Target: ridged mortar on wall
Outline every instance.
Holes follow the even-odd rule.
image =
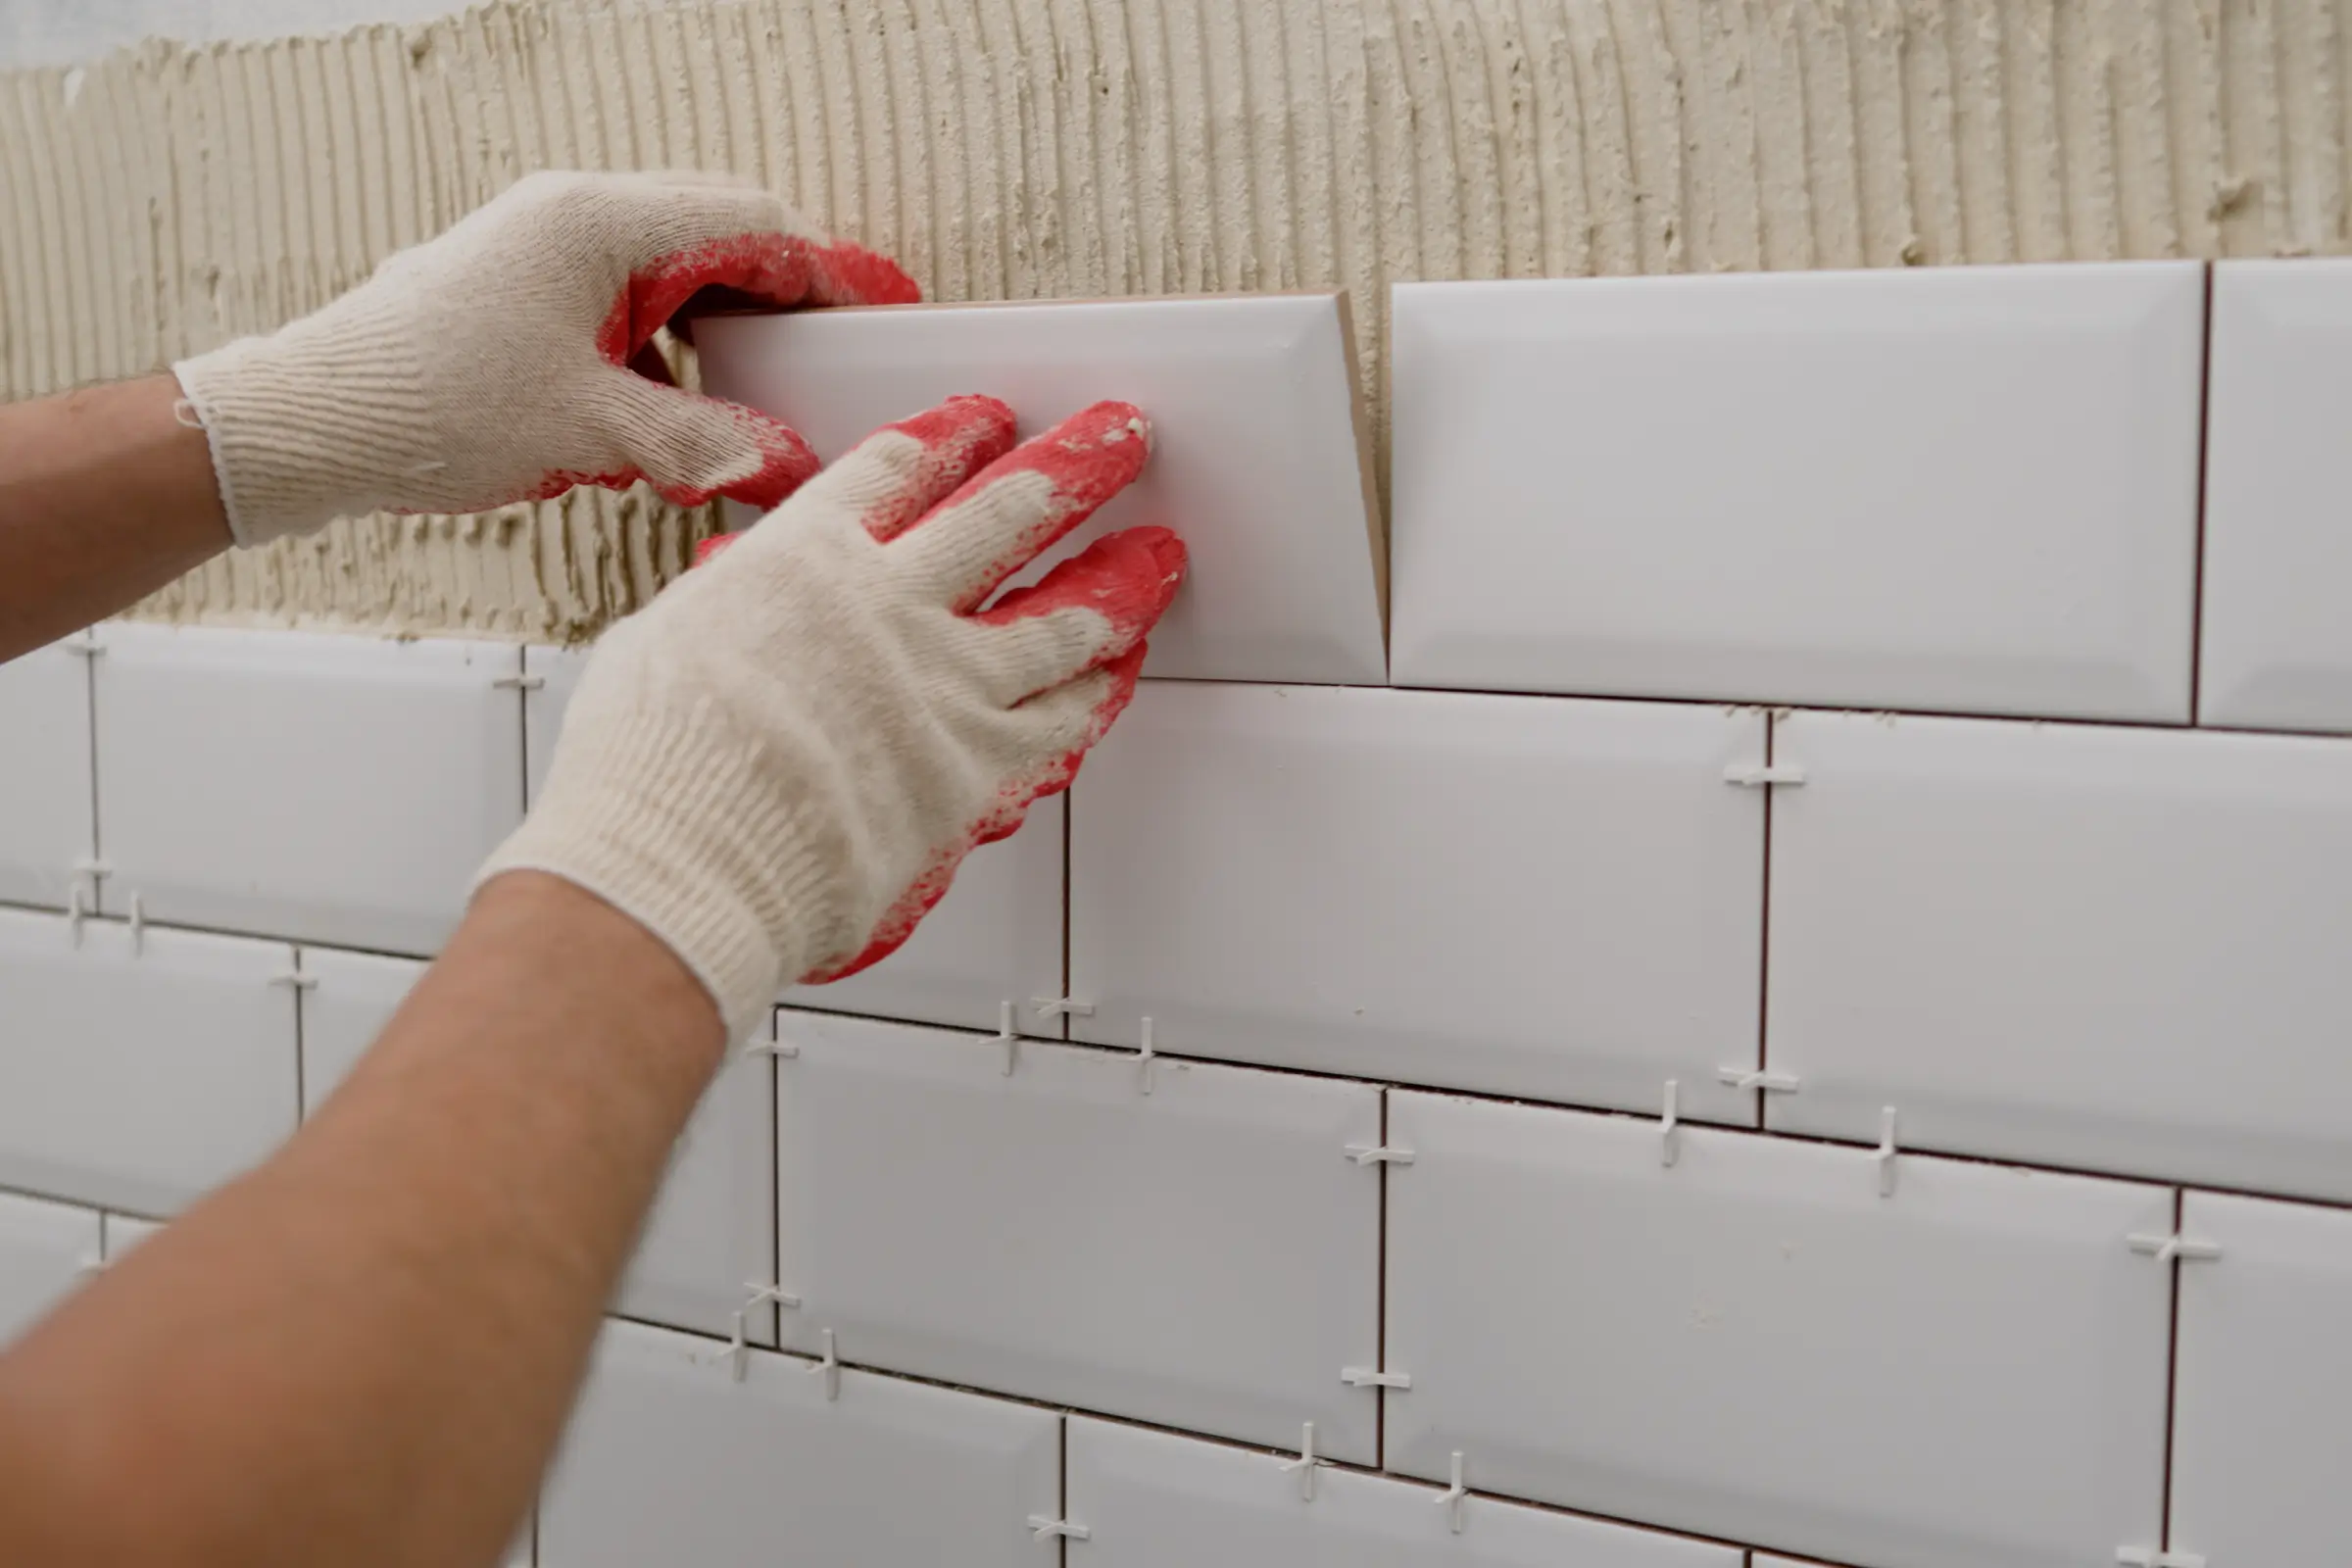
[[[899,256],[937,299],[1015,299],[1343,286],[1353,290],[1368,392],[1378,395],[1387,282],[1403,279],[2344,251],[2352,0],[693,0],[662,7],[522,0],[416,26],[367,26],[332,38],[130,49],[85,67],[0,74],[0,398],[130,373],[312,310],[533,168],[732,168],[773,185],[825,224]],[[142,606],[154,618],[564,638],[592,632],[678,572],[709,516],[674,513],[641,493],[589,493],[478,517],[373,518],[206,567]]]

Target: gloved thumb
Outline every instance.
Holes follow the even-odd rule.
[[[719,495],[765,510],[777,505],[819,469],[819,460],[802,436],[779,420],[743,406],[680,390],[616,368],[603,380],[598,413],[605,438],[627,470],[619,474],[592,476],[599,482],[623,482],[641,475],[667,500],[680,506],[699,506]]]

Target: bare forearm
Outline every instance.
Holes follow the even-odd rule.
[[[559,1433],[607,1299],[678,1134],[722,1052],[722,1030],[709,996],[660,943],[605,905],[555,878],[516,872],[487,884],[452,945],[349,1081],[275,1159],[180,1217],[0,1362],[0,1555],[23,1561],[87,1562],[94,1498],[113,1512],[107,1542],[127,1561],[247,1568],[272,1564],[442,1565],[491,1561],[521,1515]]]
[[[204,432],[181,424],[172,414],[180,389],[170,375],[158,375],[0,407],[0,662],[115,612],[227,547],[230,542]]]

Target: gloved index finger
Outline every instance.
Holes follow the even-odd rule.
[[[1151,426],[1143,413],[1131,404],[1104,401],[1082,411],[989,465],[889,545],[910,571],[960,613],[977,609],[995,590],[1077,526],[1138,476],[1151,451]]]

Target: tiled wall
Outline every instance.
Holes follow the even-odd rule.
[[[1392,686],[1152,681],[1068,797],[974,862],[910,948],[853,985],[796,993],[725,1070],[683,1146],[537,1519],[548,1568],[661,1561],[1290,1568],[1295,1564],[1906,1568],[2295,1568],[2352,1560],[2352,972],[2351,266],[2279,263],[1414,287],[1397,292]],[[260,1156],[328,1092],[449,929],[471,866],[526,808],[581,659],[540,649],[107,626],[0,672],[0,1330],[66,1291],[125,1233]]]

